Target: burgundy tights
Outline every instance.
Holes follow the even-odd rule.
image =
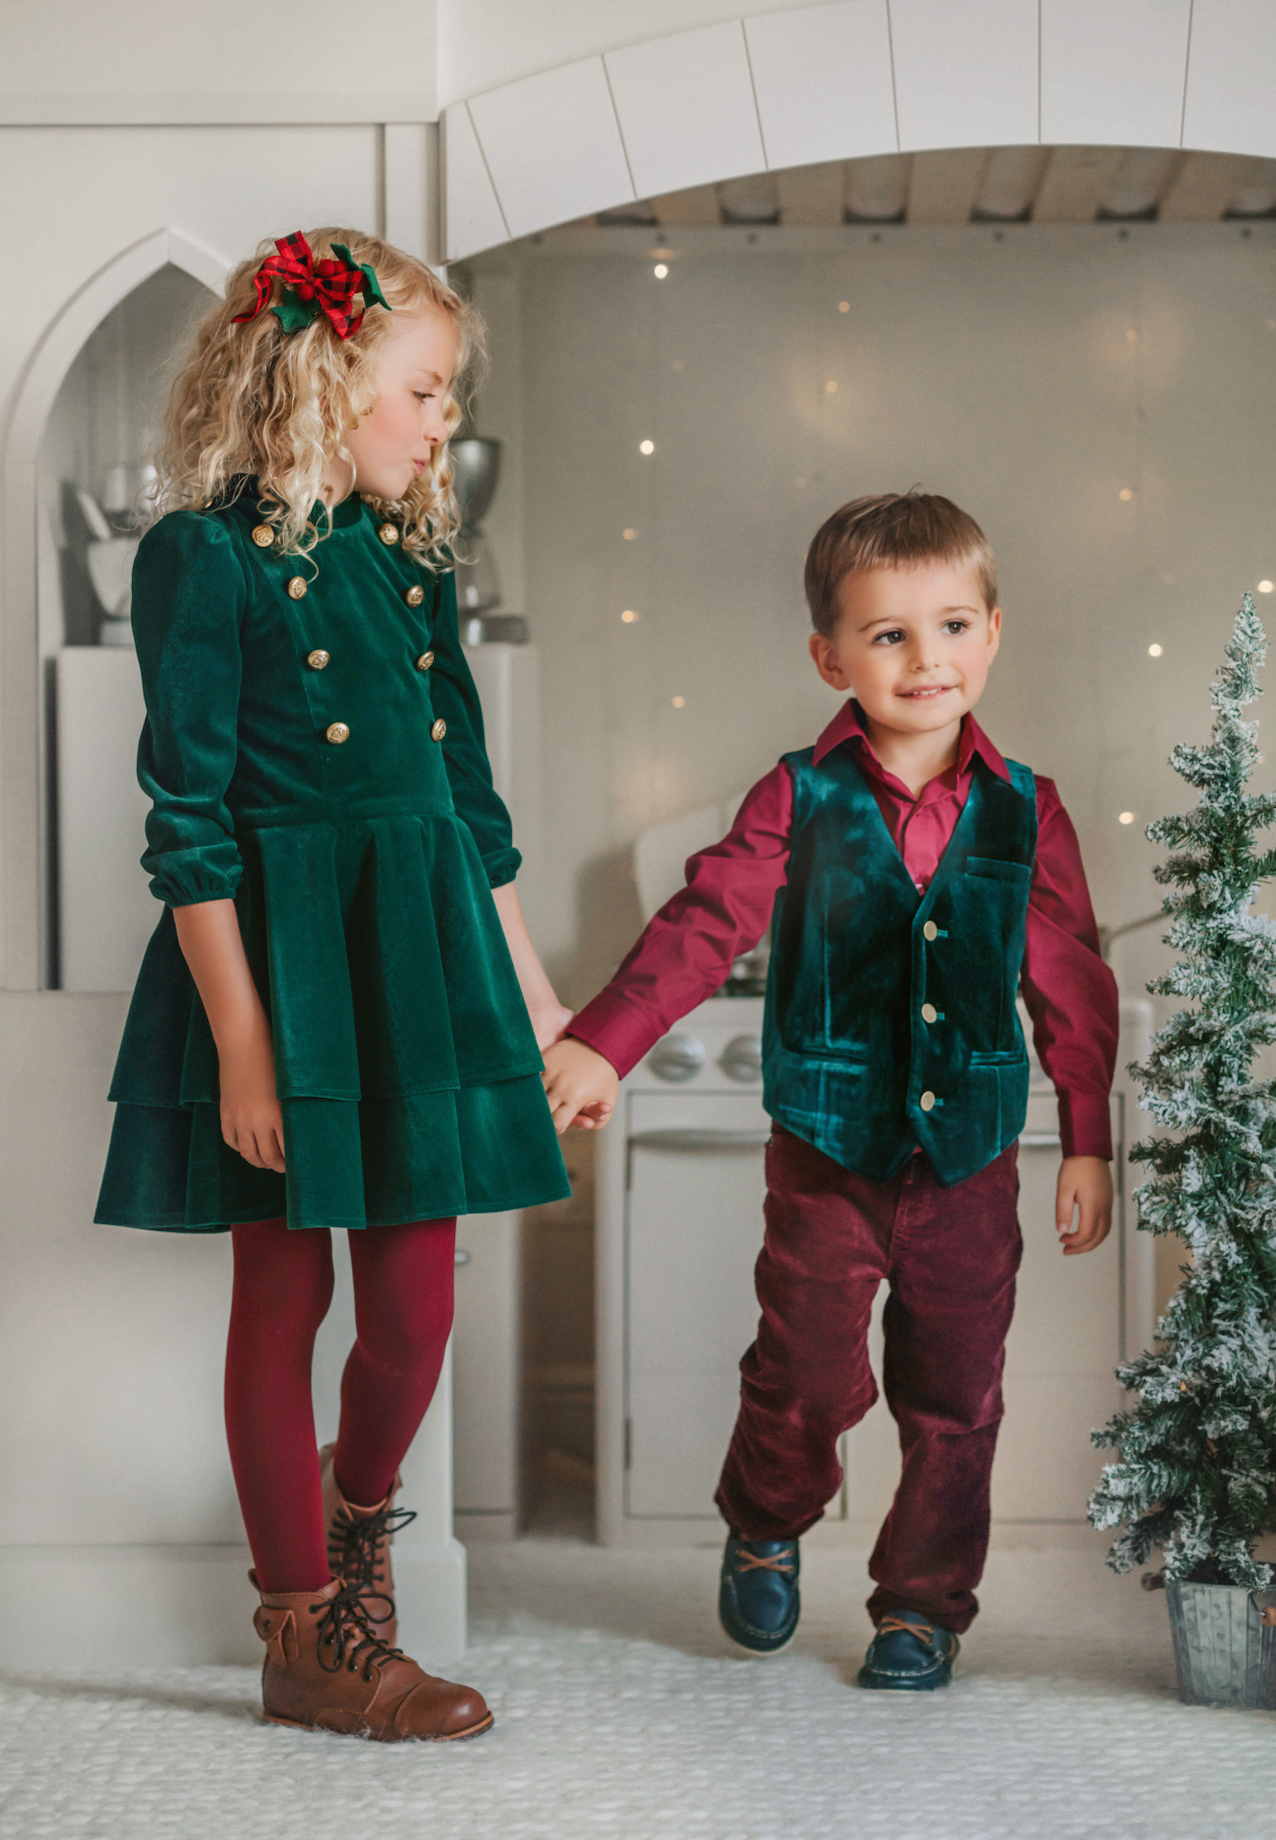
[[[312,1359],[315,1336],[333,1297],[331,1239],[327,1230],[289,1230],[282,1219],[233,1227],[234,1276],[225,1383],[225,1412],[231,1461],[248,1538],[262,1590],[277,1592],[320,1589],[329,1578],[312,1399]],[[383,1500],[434,1394],[452,1322],[455,1220],[451,1218],[349,1233],[357,1337],[343,1372],[335,1468],[345,1499],[368,1506]]]

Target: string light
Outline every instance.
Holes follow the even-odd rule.
[[[622,533],[624,541],[631,541],[636,539],[637,531],[632,528],[625,528]]]
[[[840,301],[838,304],[838,310],[840,314],[847,314],[850,310],[850,303],[847,301]]]
[[[1122,487],[1119,493],[1120,500],[1128,503],[1133,497],[1133,492],[1131,488],[1127,487]]]
[[[672,699],[672,706],[677,709],[681,709],[685,707],[685,698],[680,695],[675,695]]]
[[[653,271],[655,278],[662,279],[666,278],[669,272],[667,264],[660,262],[655,265]]]
[[[1274,583],[1268,579],[1264,579],[1257,584],[1259,593],[1269,593],[1273,592]]]
[[[825,393],[829,395],[836,394],[838,387],[836,380],[829,380],[825,382],[824,389]]]
[[[639,616],[635,610],[629,609],[622,611],[621,618],[623,623],[633,623],[637,621]]]
[[[1123,825],[1133,824],[1135,815],[1132,811],[1124,811],[1119,814],[1119,822]]]
[[[1163,655],[1163,647],[1158,643],[1151,643],[1148,648],[1148,653],[1152,658],[1157,658]]]
[[[649,456],[655,452],[655,445],[653,441],[649,439],[644,439],[639,444],[639,450],[642,455]]]

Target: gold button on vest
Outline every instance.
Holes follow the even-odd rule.
[[[308,590],[308,585],[304,577],[296,576],[288,581],[287,592],[294,602],[304,598]]]
[[[936,940],[938,936],[939,930],[936,924],[932,921],[927,921],[923,927],[923,933],[924,937],[927,941],[932,942]]]
[[[398,528],[389,522],[385,522],[378,528],[378,535],[383,544],[391,546],[399,542],[400,534]]]
[[[253,528],[251,535],[254,543],[261,548],[269,547],[274,541],[274,531],[270,524],[263,523]]]
[[[931,1091],[927,1090],[921,1094],[919,1103],[922,1110],[926,1112],[930,1112],[936,1104],[936,1095]]]
[[[330,655],[326,650],[316,649],[309,654],[306,661],[309,667],[316,671],[320,671],[327,667],[330,661]]]
[[[434,663],[435,655],[432,651],[428,651],[419,657],[416,663],[417,670],[421,672],[428,672]]]
[[[351,730],[344,722],[334,722],[326,729],[326,738],[332,745],[341,745],[349,739]]]
[[[936,1007],[929,1003],[924,1003],[921,1008],[921,1015],[923,1020],[928,1024],[934,1024],[938,1019],[938,1013]]]
[[[419,585],[414,585],[405,592],[405,602],[411,607],[417,607],[421,605],[424,599],[424,589]]]
[[[435,721],[430,731],[432,739],[436,742],[441,742],[445,737],[447,730],[446,722],[440,718]]]

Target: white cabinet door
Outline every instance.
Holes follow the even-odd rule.
[[[456,1513],[515,1516],[517,1506],[519,1213],[466,1216],[458,1221],[453,1349],[454,1455],[454,1498]]]
[[[713,1495],[737,1411],[740,1358],[754,1338],[759,1317],[752,1273],[763,1240],[764,1140],[770,1124],[754,1094],[631,1097],[626,1262],[629,1453],[627,1513],[637,1518],[714,1516]],[[735,1145],[720,1140],[735,1134]]]

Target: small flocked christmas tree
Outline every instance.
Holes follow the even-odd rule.
[[[1108,1561],[1119,1572],[1142,1564],[1155,1546],[1166,1552],[1165,1579],[1265,1587],[1273,1570],[1252,1556],[1276,1496],[1276,1082],[1254,1079],[1255,1058],[1276,1039],[1276,925],[1252,910],[1259,884],[1276,871],[1276,851],[1259,848],[1258,835],[1276,821],[1276,797],[1246,791],[1258,754],[1255,723],[1242,720],[1242,710],[1260,694],[1255,674],[1266,654],[1266,634],[1247,594],[1211,697],[1217,714],[1208,745],[1175,747],[1170,764],[1201,795],[1194,810],[1152,823],[1147,836],[1171,851],[1154,873],[1171,890],[1163,906],[1172,919],[1166,940],[1180,956],[1173,969],[1149,986],[1186,1002],[1156,1034],[1148,1062],[1135,1070],[1144,1088],[1144,1105],[1168,1134],[1138,1144],[1130,1155],[1153,1171],[1136,1193],[1141,1227],[1155,1234],[1178,1232],[1190,1247],[1191,1263],[1157,1330],[1158,1343],[1117,1370],[1122,1384],[1140,1394],[1140,1404],[1093,1435],[1097,1446],[1117,1449],[1088,1507],[1095,1527],[1123,1527]]]

